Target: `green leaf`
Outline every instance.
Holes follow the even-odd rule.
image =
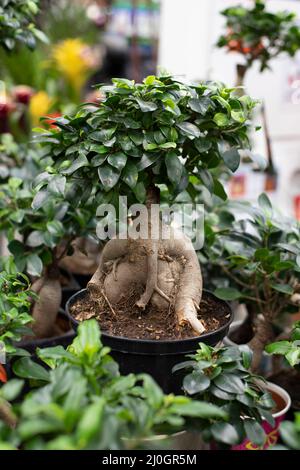
[[[24,384],[24,380],[15,379],[11,379],[1,387],[0,392],[0,396],[6,400],[8,401],[12,401],[16,399],[19,395],[22,389]]]
[[[282,284],[272,283],[271,286],[273,289],[281,293],[288,295],[292,295],[294,292],[294,291],[293,287],[287,284]]]
[[[204,419],[217,418],[225,420],[228,419],[228,414],[223,410],[219,407],[205,402],[189,400],[185,403],[175,403],[170,406],[169,411],[170,412],[179,414],[183,416],[203,418]]]
[[[78,326],[77,335],[72,344],[68,347],[68,351],[69,351],[79,357],[93,359],[100,350],[102,348],[102,344],[100,340],[100,332],[98,324],[95,319],[91,319],[83,322]]]
[[[214,184],[213,193],[221,199],[225,201],[227,200],[227,195],[225,190],[222,184],[218,180],[214,179]]]
[[[237,149],[235,148],[233,148],[229,150],[224,152],[222,155],[222,157],[227,167],[233,172],[234,172],[238,169],[240,162],[240,155]]]
[[[102,184],[105,191],[108,191],[114,187],[117,183],[119,179],[120,175],[120,171],[109,165],[103,165],[105,166],[101,166],[98,168],[98,172],[99,178]]]
[[[99,154],[92,157],[91,162],[90,161],[92,167],[96,167],[100,166],[105,162],[107,158],[107,154]]]
[[[44,237],[43,232],[36,230],[32,231],[26,240],[26,245],[30,247],[37,247],[43,244],[44,244]]]
[[[166,154],[165,161],[168,177],[170,180],[174,185],[178,185],[180,183],[183,170],[183,166],[175,152],[171,151]]]
[[[53,236],[58,237],[62,237],[64,234],[65,233],[63,223],[58,220],[52,220],[54,221],[49,221],[46,226],[49,233]]]
[[[219,442],[230,445],[234,445],[239,443],[239,436],[234,426],[229,423],[228,423],[216,422],[218,423],[214,423],[211,427],[211,432],[214,439],[218,442]]]
[[[204,138],[194,139],[194,144],[199,153],[203,153],[208,151],[211,147],[212,146],[212,142],[209,140]]]
[[[31,359],[27,357],[22,358],[17,360],[13,365],[13,370],[16,375],[22,378],[29,379],[39,380],[48,382],[50,380],[48,371],[40,365],[36,363]]]
[[[259,205],[264,211],[267,215],[271,217],[273,212],[273,210],[271,202],[268,196],[264,193],[263,193],[259,195],[258,201]]]
[[[158,161],[159,161],[159,157],[156,155],[152,155],[146,154],[144,153],[140,161],[137,163],[137,167],[138,171],[141,171],[147,168],[152,165]]]
[[[54,193],[52,194],[64,195],[66,183],[66,176],[56,175],[50,180],[48,187],[49,192]]]
[[[121,152],[117,152],[108,156],[108,163],[119,170],[121,170],[125,167],[127,160],[127,155]]]
[[[222,113],[218,113],[214,116],[213,120],[217,125],[219,127],[224,127],[228,125],[229,124],[229,120],[226,114]]]
[[[214,384],[221,389],[227,392],[232,393],[237,393],[239,394],[244,393],[245,389],[245,385],[243,382],[237,375],[228,373],[229,374],[224,374],[217,376],[214,380]]]
[[[80,154],[78,158],[74,160],[68,168],[64,169],[61,170],[61,173],[65,175],[69,175],[73,173],[79,169],[85,166],[89,166],[89,162],[85,155],[81,154]]]
[[[37,254],[33,253],[28,256],[26,264],[26,269],[27,273],[33,276],[40,276],[42,273],[43,268],[43,264],[40,258]]]
[[[188,122],[181,122],[183,123],[178,123],[177,126],[184,134],[190,137],[196,138],[200,137],[201,133],[199,129],[195,124]]]
[[[88,406],[85,410],[83,410],[82,416],[78,424],[76,433],[79,445],[79,448],[85,448],[92,439],[98,435],[101,428],[102,419],[103,419],[105,405],[106,403],[104,397],[97,397],[96,401]]]
[[[49,192],[46,190],[42,190],[38,192],[37,193],[34,197],[31,205],[34,210],[36,210],[40,209],[43,205],[49,198]]]
[[[191,98],[188,103],[188,104],[192,110],[202,115],[205,115],[211,105],[211,102],[209,98],[207,97],[203,97],[201,98]]]
[[[290,447],[291,449],[298,450],[300,449],[300,434],[294,423],[289,421],[284,421],[279,428],[281,437],[284,443]]]
[[[214,295],[220,299],[225,300],[229,300],[229,301],[238,299],[242,296],[241,292],[234,288],[227,287],[229,288],[218,288],[214,291]]]
[[[204,373],[196,372],[191,372],[193,373],[189,374],[184,378],[183,383],[183,387],[186,392],[190,395],[203,392],[204,391],[208,388],[210,384],[210,380]]]
[[[130,161],[128,161],[122,173],[122,179],[129,187],[133,189],[136,185],[138,180],[138,174],[137,165]]]
[[[136,98],[137,103],[138,103],[141,110],[141,111],[145,112],[149,112],[154,111],[157,109],[157,104],[149,101],[145,101],[140,98]]]
[[[163,149],[165,149],[176,148],[177,146],[175,142],[165,142],[167,143],[160,144],[159,147]]]
[[[266,439],[266,435],[261,425],[253,419],[248,419],[246,418],[243,422],[245,432],[247,436],[252,443],[257,445],[262,447],[265,443]]]

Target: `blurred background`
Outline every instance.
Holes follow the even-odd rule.
[[[227,40],[232,32],[225,16],[220,13],[225,9],[239,5],[251,8],[255,2],[250,0],[42,0],[36,22],[40,32],[40,37],[34,50],[30,50],[30,41],[13,49],[9,54],[0,48],[0,178],[6,178],[10,167],[9,158],[15,163],[22,160],[22,145],[26,145],[33,128],[53,126],[55,117],[71,112],[82,102],[93,102],[101,100],[99,93],[93,89],[93,84],[109,82],[112,77],[124,77],[140,81],[147,75],[166,72],[188,81],[219,80],[231,86],[237,83],[237,65],[244,67],[247,62],[247,72],[243,78],[246,93],[262,101],[254,121],[261,129],[253,134],[252,145],[258,164],[262,158],[267,162],[263,171],[261,165],[248,164],[246,156],[238,172],[231,176],[227,183],[228,194],[233,198],[255,199],[263,191],[267,191],[274,203],[286,213],[300,218],[300,52],[281,53],[270,61],[270,67],[262,71],[259,60],[247,61],[250,55],[263,54],[265,45],[261,42],[256,44],[257,50],[247,47],[247,37],[243,44],[235,39]],[[266,9],[272,12],[295,12],[295,24],[300,25],[300,0],[266,0]],[[217,47],[217,43],[225,33],[225,47]]]

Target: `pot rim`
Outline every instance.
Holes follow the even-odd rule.
[[[266,390],[272,392],[274,392],[278,395],[284,400],[286,404],[284,408],[276,413],[272,413],[273,418],[278,418],[285,415],[290,408],[291,406],[291,398],[287,391],[281,387],[276,384],[272,382],[267,381],[265,385]]]
[[[101,336],[111,339],[119,340],[120,341],[124,340],[132,344],[138,342],[145,345],[155,344],[174,345],[175,343],[179,343],[183,345],[187,345],[196,341],[198,342],[202,342],[206,339],[212,337],[217,334],[228,329],[233,319],[233,312],[231,307],[228,302],[222,300],[215,297],[213,293],[204,289],[202,290],[215,298],[219,301],[227,305],[230,316],[229,320],[226,323],[216,330],[205,333],[201,335],[190,338],[169,340],[154,340],[148,339],[128,338],[124,336],[113,336],[101,331]],[[80,290],[71,296],[66,303],[65,308],[65,312],[73,324],[77,326],[81,323],[73,317],[70,312],[70,307],[74,298],[74,297],[81,296],[88,290],[85,288]]]

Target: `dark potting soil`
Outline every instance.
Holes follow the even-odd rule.
[[[86,298],[78,300],[70,309],[70,312],[78,322],[93,318],[97,319],[103,332],[112,336],[118,336],[138,339],[161,340],[170,340],[190,338],[195,336],[195,334],[190,326],[179,327],[177,321],[173,305],[167,310],[160,310],[150,305],[146,307],[145,311],[141,311],[135,304],[142,293],[134,289],[124,300],[113,306],[109,306],[107,301],[103,297],[98,301],[93,300],[87,292]],[[222,302],[212,298],[209,294],[203,293],[198,316],[206,328],[206,333],[217,330],[227,322],[230,316],[230,311],[228,306]]]

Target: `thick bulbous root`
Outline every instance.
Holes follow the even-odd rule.
[[[204,326],[197,316],[202,294],[202,278],[199,263],[191,241],[180,232],[171,231],[168,237],[163,236],[158,240],[127,240],[113,239],[106,244],[102,252],[99,266],[88,285],[88,290],[95,299],[100,298],[104,291],[108,302],[112,305],[116,304],[129,293],[131,285],[136,284],[144,285],[144,292],[136,303],[143,311],[150,302],[159,309],[164,310],[173,303],[180,327],[189,324],[198,336],[206,330]]]
[[[274,334],[272,326],[272,322],[261,314],[259,314],[255,322],[254,329],[254,335],[248,344],[248,345],[253,352],[252,362],[251,366],[251,370],[256,373],[260,371],[263,354],[265,348],[267,344],[271,342],[274,338]]]
[[[31,327],[36,337],[41,338],[45,338],[53,336],[56,332],[55,327],[56,318],[61,304],[62,297],[61,286],[59,280],[55,278],[51,278],[46,274],[33,283],[31,289],[34,292],[38,295],[38,299],[34,303],[32,307],[32,314],[33,320]]]

